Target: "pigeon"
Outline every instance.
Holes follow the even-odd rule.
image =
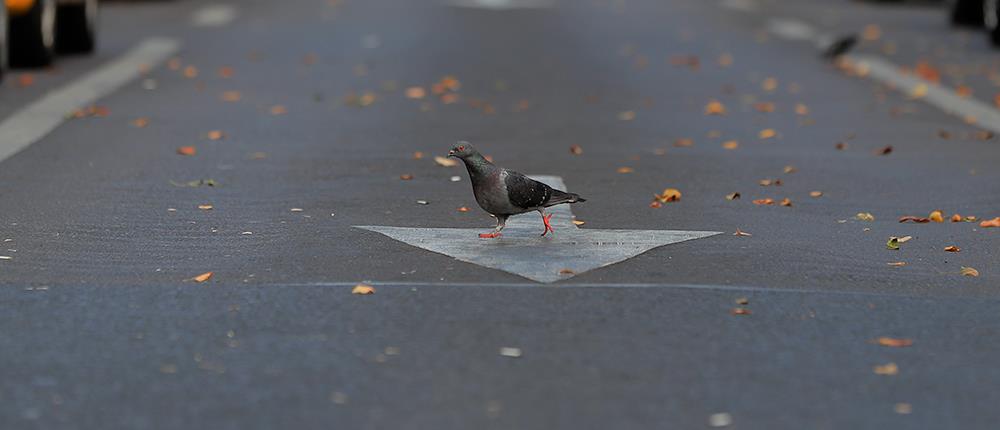
[[[550,232],[554,232],[549,221],[553,214],[545,214],[545,208],[560,204],[582,202],[587,201],[578,195],[554,189],[547,185],[529,178],[523,174],[497,166],[485,158],[469,142],[459,141],[448,153],[449,157],[455,157],[463,161],[469,173],[475,198],[481,208],[496,217],[497,224],[493,232],[480,234],[479,238],[499,238],[508,217],[537,210],[541,214],[544,225],[543,237]]]

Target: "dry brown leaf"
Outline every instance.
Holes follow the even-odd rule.
[[[880,337],[876,339],[876,343],[882,346],[893,347],[907,347],[911,346],[914,342],[910,339],[902,338]]]
[[[792,203],[790,199],[788,198],[784,198],[780,203],[781,206],[790,207],[792,206]]]
[[[759,199],[753,200],[753,203],[757,205],[772,205],[774,204],[774,200],[770,198],[765,198],[763,199]]]
[[[730,313],[733,315],[751,315],[751,311],[749,309],[743,308],[738,308],[740,307],[731,309]]]
[[[904,217],[900,217],[898,221],[901,223],[908,222],[923,223],[927,223],[931,221],[929,218],[918,217],[912,216],[902,216]]]
[[[188,65],[190,66],[185,67],[183,71],[183,73],[184,77],[189,78],[194,78],[198,76],[198,70],[196,67],[192,66]]]
[[[147,126],[149,122],[148,118],[142,117],[133,120],[131,123],[134,127],[139,128],[143,128]]]
[[[402,174],[401,176],[400,174],[400,179],[406,181],[411,180],[415,177],[411,174]]]
[[[406,97],[412,99],[423,99],[426,95],[426,91],[423,87],[417,86],[406,88],[405,93]]]
[[[375,288],[369,285],[363,284],[356,284],[352,290],[352,294],[365,295],[370,295],[375,293]]]
[[[237,102],[241,100],[241,93],[238,91],[224,91],[221,97],[222,100],[228,102]]]
[[[724,105],[720,102],[715,100],[712,100],[706,105],[705,110],[705,115],[726,115],[726,109]]]
[[[761,86],[763,90],[767,92],[771,92],[777,89],[778,85],[778,80],[772,77],[768,77],[762,82]]]
[[[194,282],[201,283],[207,281],[213,276],[214,272],[207,272],[202,274],[201,274],[190,279],[194,281]]]
[[[728,53],[723,53],[718,57],[717,62],[719,66],[724,67],[729,67],[733,64],[734,60],[733,56]]]
[[[879,149],[874,152],[878,155],[886,155],[890,154],[893,150],[893,149],[892,145],[888,145]]]
[[[575,273],[574,271],[570,269],[564,268],[565,269],[560,269],[558,273],[561,275],[574,275]]]
[[[960,273],[960,274],[964,276],[977,277],[980,275],[978,270],[974,268],[970,267],[962,267]]]
[[[953,214],[951,218],[950,216],[950,221],[953,222],[960,222],[964,220],[960,214]]]
[[[735,140],[731,140],[723,143],[722,146],[725,149],[730,150],[734,150],[738,148],[739,146],[739,142]]]
[[[441,102],[444,104],[454,104],[460,101],[460,97],[458,94],[452,93],[446,93],[448,94],[443,94],[440,98]]]
[[[654,208],[659,208],[663,205],[657,200],[653,200],[649,205],[649,207]]]
[[[749,303],[749,299],[745,297],[740,297],[735,300],[735,303],[739,305],[748,305]]]
[[[676,147],[688,147],[693,146],[694,142],[692,139],[688,138],[679,138],[674,141],[673,145]]]
[[[618,119],[624,121],[630,121],[635,119],[636,115],[635,111],[623,111],[618,114]]]
[[[747,232],[745,232],[737,228],[735,232],[732,234],[735,236],[743,236],[747,237],[752,236],[752,234]]]
[[[959,247],[952,245],[944,248],[945,251],[948,252],[960,252],[961,249]]]
[[[883,365],[877,365],[873,367],[874,373],[878,375],[896,375],[898,372],[898,366],[894,363],[891,362]]]
[[[434,156],[434,160],[437,165],[444,167],[455,167],[458,163],[457,161],[449,158],[438,156]]]
[[[773,129],[764,129],[759,132],[759,135],[758,135],[760,139],[765,140],[773,138],[777,135],[777,132]]]
[[[226,79],[231,78],[234,74],[234,70],[232,67],[224,66],[218,69],[217,73],[220,78]]]
[[[809,193],[810,197],[817,198],[822,196],[824,192],[820,191],[812,191]]]
[[[985,220],[979,223],[980,227],[985,228],[991,228],[1000,227],[1000,217],[996,217],[996,218],[989,220]]]
[[[804,104],[798,103],[800,104],[796,104],[795,109],[796,114],[803,116],[808,115],[809,113],[809,108]]]
[[[575,219],[571,221],[573,222],[572,223],[577,226],[581,226],[585,224],[586,222],[581,220],[577,220]]]
[[[580,155],[583,153],[583,149],[580,145],[574,144],[575,145],[571,145],[569,149],[571,154],[576,155]]]
[[[456,209],[460,212],[468,212],[470,208],[463,206]]]
[[[872,213],[865,212],[861,212],[857,214],[856,213],[855,218],[861,221],[871,222],[875,220],[875,218]]]
[[[269,110],[270,114],[273,115],[282,115],[286,113],[287,113],[287,109],[285,106],[281,105],[273,105]]]
[[[619,167],[616,171],[621,174],[625,174],[634,172],[634,169],[630,167]]]
[[[798,172],[798,169],[795,167],[791,165],[788,165],[783,168],[783,172],[786,174],[790,174],[793,173]]]
[[[193,146],[184,146],[177,148],[177,153],[181,155],[190,156],[191,156],[195,155],[197,151],[195,147]]]
[[[729,200],[736,200],[740,199],[741,195],[739,192],[735,192],[725,196],[726,199]]]
[[[202,204],[197,206],[197,208],[201,210],[213,210],[214,208],[214,206],[210,204]]]
[[[681,193],[678,189],[672,188],[668,188],[663,190],[662,194],[654,194],[656,200],[661,203],[665,203],[679,201],[681,198]]]
[[[225,133],[220,130],[212,130],[207,133],[207,137],[209,140],[216,141],[223,139],[226,136]]]
[[[935,210],[930,213],[928,217],[931,221],[940,223],[944,222],[943,213],[943,212],[939,210]]]
[[[895,267],[901,267],[906,265],[908,263],[904,262],[900,261],[901,262],[893,262],[887,263],[887,265]]]
[[[753,105],[755,110],[766,113],[770,113],[775,111],[775,104],[771,102],[758,102]]]

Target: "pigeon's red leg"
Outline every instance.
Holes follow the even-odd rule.
[[[508,216],[498,216],[497,219],[498,223],[495,229],[492,233],[485,233],[479,234],[479,238],[497,238],[501,236],[501,231],[505,226],[505,222]]]
[[[543,232],[542,236],[544,236],[549,232],[555,233],[554,232],[554,231],[550,224],[550,220],[553,215],[554,214],[550,214],[546,215],[543,213],[542,217],[545,228]]]

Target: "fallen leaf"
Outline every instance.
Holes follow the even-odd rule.
[[[893,149],[892,145],[888,145],[884,147],[877,150],[876,153],[878,155],[886,155],[890,154],[893,150]]]
[[[194,282],[201,283],[207,281],[213,276],[214,272],[207,272],[202,274],[201,274],[190,279],[194,281]]]
[[[195,155],[197,151],[195,147],[193,146],[182,146],[177,149],[177,153],[181,155],[190,156],[191,156]]]
[[[234,75],[234,71],[232,67],[224,66],[219,68],[217,72],[219,77],[226,79],[230,78]]]
[[[222,93],[221,100],[228,102],[237,102],[241,100],[241,93],[238,91],[226,91]]]
[[[662,203],[673,202],[681,200],[681,193],[678,189],[672,188],[668,188],[663,190],[662,194],[654,194],[656,200]]]
[[[910,339],[902,338],[880,337],[876,339],[876,343],[882,346],[891,347],[907,347],[911,346],[914,342]]]
[[[735,303],[739,305],[748,305],[749,303],[749,299],[745,297],[740,297],[735,300]]]
[[[564,268],[565,269],[560,269],[559,272],[560,275],[574,275],[575,273],[573,270]]]
[[[1000,227],[1000,217],[996,217],[996,218],[989,220],[985,220],[979,223],[980,227],[985,228],[989,228]]]
[[[773,129],[764,129],[759,132],[759,138],[764,140],[774,138],[777,134],[777,132]]]
[[[635,119],[636,115],[637,114],[633,111],[622,111],[624,112],[620,112],[617,116],[619,120],[626,121],[630,121]]]
[[[749,309],[743,308],[738,308],[740,307],[731,309],[730,313],[733,315],[751,315],[751,311]]]
[[[139,128],[143,128],[147,126],[149,122],[148,118],[142,117],[133,120],[131,123],[134,127]]]
[[[734,150],[738,148],[739,144],[739,142],[735,140],[731,140],[723,143],[722,146],[725,149],[730,150]]]
[[[861,221],[871,222],[875,220],[875,218],[871,213],[865,212],[861,212],[857,214],[856,213],[855,218]]]
[[[900,217],[898,221],[901,223],[908,222],[923,223],[927,223],[931,221],[929,218],[918,217],[912,216],[902,216],[904,217]]]
[[[900,402],[895,404],[893,409],[895,413],[903,415],[911,414],[913,409],[911,404],[907,403]]]
[[[688,147],[693,146],[694,142],[692,139],[688,138],[679,138],[674,141],[673,145],[676,147]]]
[[[979,271],[974,268],[970,267],[962,267],[960,273],[960,274],[964,276],[977,277],[979,276]]]
[[[809,109],[806,105],[799,103],[800,104],[796,104],[795,109],[796,114],[803,116],[808,115],[809,113]]]
[[[726,115],[726,109],[724,105],[720,102],[715,100],[712,100],[706,105],[705,110],[705,115]]]
[[[900,249],[898,239],[897,237],[890,237],[886,243],[886,245],[887,249],[892,250],[898,250]]]
[[[926,96],[929,88],[926,83],[920,83],[912,87],[910,91],[910,96],[915,99],[922,98]]]
[[[790,199],[788,198],[784,198],[780,203],[781,206],[787,207],[791,207],[792,205],[792,203]]]
[[[898,374],[898,366],[894,363],[891,362],[883,365],[877,365],[873,367],[874,373],[878,375],[889,375],[889,376]]]
[[[185,67],[182,73],[183,73],[184,77],[189,78],[194,78],[198,76],[198,69],[194,66],[190,66],[190,65],[186,67]]]
[[[441,102],[444,104],[452,104],[456,103],[460,100],[460,96],[458,94],[452,93],[446,93],[448,94],[443,94],[441,97]]]
[[[948,252],[960,252],[961,249],[959,247],[952,245],[944,248],[945,251]]]
[[[766,113],[770,113],[775,111],[775,104],[770,102],[758,102],[753,105],[755,110]]]
[[[406,89],[405,94],[407,98],[414,99],[423,99],[426,95],[426,90],[422,87],[418,86],[414,86]]]
[[[729,200],[735,200],[740,199],[741,195],[739,192],[735,192],[725,196],[726,199]]]
[[[906,265],[908,263],[904,262],[900,261],[901,262],[893,262],[887,263],[887,265],[895,267],[901,267]]]
[[[783,171],[785,174],[789,174],[797,172],[799,170],[795,167],[790,165],[783,167]]]
[[[950,219],[951,222],[959,222],[963,221],[963,219],[961,215],[959,214],[953,214],[951,218]]]
[[[728,53],[723,53],[718,57],[717,62],[719,66],[724,67],[729,67],[733,64],[734,60],[733,56]]]
[[[415,177],[411,174],[402,174],[401,176],[400,174],[400,179],[406,181],[411,180]]]
[[[634,172],[634,169],[630,167],[619,167],[616,171],[621,174],[625,174]]]
[[[575,219],[571,221],[573,222],[572,223],[577,226],[581,226],[585,224],[586,222],[581,220],[577,220]]]
[[[207,137],[209,140],[216,141],[223,139],[226,136],[225,133],[219,130],[212,130],[207,133]]]
[[[202,204],[197,206],[197,208],[201,210],[213,210],[214,208],[214,206],[210,204]]]
[[[456,209],[460,212],[468,212],[470,208],[463,206]]]
[[[752,234],[747,232],[745,232],[737,228],[735,232],[732,234],[735,236],[742,236],[747,237],[752,236]]]
[[[897,238],[897,242],[900,243],[905,243],[911,240],[912,240],[912,236],[905,236]]]
[[[768,77],[762,82],[761,86],[763,90],[767,92],[771,92],[777,89],[778,85],[778,80],[772,77]]]
[[[753,203],[757,205],[772,205],[774,204],[774,200],[770,198],[766,198],[764,199],[759,199],[753,200]]]
[[[356,284],[352,290],[352,294],[365,295],[370,295],[375,293],[375,288],[369,285],[363,284]]]
[[[824,192],[820,191],[812,191],[809,193],[810,197],[817,198],[822,196]]]
[[[434,160],[437,165],[444,167],[455,167],[458,163],[457,161],[449,158],[438,156],[434,156]]]
[[[935,210],[930,213],[928,217],[931,221],[941,223],[944,221],[942,211],[938,210]]]
[[[581,155],[583,152],[582,147],[578,145],[574,144],[575,145],[571,145],[569,149],[571,154],[576,155]]]
[[[659,208],[663,205],[657,200],[653,200],[649,205],[649,207],[654,208]]]
[[[288,112],[285,106],[281,105],[273,105],[269,110],[270,114],[273,115],[282,115]]]

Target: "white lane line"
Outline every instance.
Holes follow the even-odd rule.
[[[529,9],[550,8],[554,6],[554,0],[447,0],[446,4],[451,6],[469,8],[474,8],[494,10]]]
[[[113,61],[63,87],[48,93],[40,99],[21,109],[0,123],[0,162],[6,159],[40,139],[60,125],[72,111],[92,103],[116,90],[128,82],[140,76],[142,67],[152,67],[161,62],[178,50],[179,44],[176,40],[163,38],[152,38],[144,41],[134,48]]]
[[[907,93],[915,96],[947,113],[957,116],[963,120],[974,119],[977,126],[1000,133],[1000,112],[987,104],[971,98],[963,98],[953,89],[925,81],[915,77],[903,74],[899,67],[877,56],[859,55],[845,57],[854,64],[855,70]]]
[[[752,0],[722,0],[719,5],[724,8],[744,12],[755,12],[758,8],[756,3]]]
[[[206,6],[194,12],[191,18],[192,25],[200,27],[217,27],[227,25],[235,19],[236,15],[236,9],[234,6],[222,4],[215,4]]]

